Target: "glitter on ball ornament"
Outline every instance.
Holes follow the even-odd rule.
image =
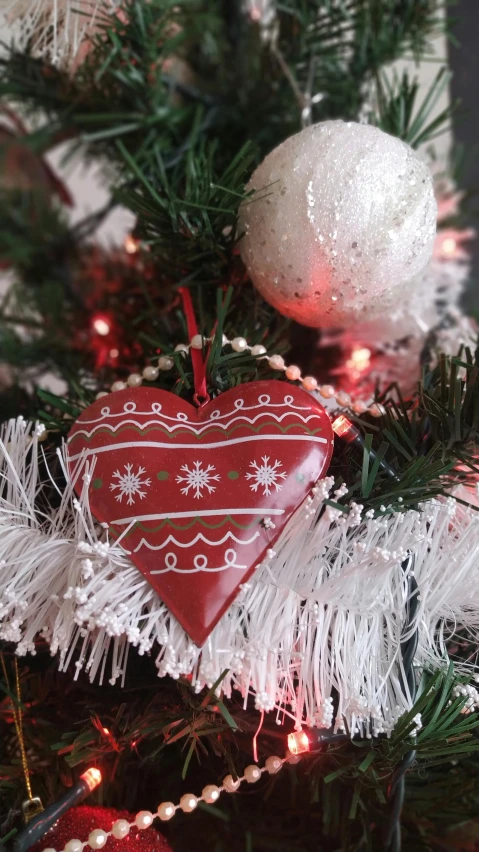
[[[56,824],[46,833],[41,841],[31,847],[30,852],[43,852],[43,850],[55,850],[61,852],[67,847],[68,851],[77,848],[74,841],[78,841],[78,849],[83,848],[83,844],[93,832],[110,831],[115,825],[114,836],[108,838],[102,847],[105,852],[161,852],[172,852],[171,847],[162,834],[153,827],[142,829],[136,827],[126,828],[135,819],[134,815],[126,811],[94,806],[79,806],[62,815]],[[90,852],[91,846],[86,842],[84,847],[86,852]],[[124,826],[125,830],[121,831]]]
[[[316,327],[346,327],[386,313],[407,296],[407,289],[414,287],[412,279],[424,269],[431,256],[435,237],[437,209],[430,170],[408,145],[373,126],[337,121],[326,121],[305,129],[288,139],[269,154],[253,174],[247,188],[256,192],[240,209],[239,231],[245,234],[240,242],[241,254],[253,282],[263,297],[281,313],[305,325]]]

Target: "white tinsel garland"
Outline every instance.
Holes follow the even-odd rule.
[[[16,46],[21,49],[28,44],[32,46],[35,54],[41,56],[47,56],[54,62],[67,61],[77,54],[84,39],[94,28],[102,13],[112,13],[121,8],[121,0],[0,0],[0,23],[8,27],[14,33]],[[260,25],[264,39],[272,37],[276,12],[271,0],[244,0],[244,10],[247,16]]]
[[[120,0],[0,0],[0,22],[3,17],[3,26],[9,26],[14,36],[17,48],[21,49],[28,44],[32,46],[35,54],[49,57],[52,61],[57,62],[76,55],[85,37],[94,27],[102,13],[111,13],[119,7]]]
[[[92,518],[86,497],[92,470],[78,469],[76,477],[84,480],[82,499],[76,500],[71,480],[59,497],[59,507],[42,514],[38,497],[45,486],[59,489],[38,466],[38,440],[42,430],[19,419],[4,426],[0,444],[0,638],[15,643],[19,655],[35,651],[35,636],[45,636],[64,669],[73,659],[79,671],[84,666],[92,679],[123,679],[130,645],[141,654],[155,652],[159,675],[191,675],[195,690],[212,685],[225,669],[229,671],[221,687],[228,696],[235,687],[245,696],[254,691],[257,709],[289,714],[308,725],[331,725],[334,689],[340,698],[335,724],[368,734],[391,730],[397,716],[412,705],[402,685],[400,644],[404,628],[408,583],[401,565],[409,552],[415,553],[414,570],[420,594],[419,610],[411,630],[418,628],[417,666],[440,666],[447,657],[444,639],[449,624],[461,624],[475,632],[479,626],[479,515],[450,499],[431,501],[422,510],[390,514],[376,519],[353,503],[348,515],[323,504],[332,487],[331,477],[319,482],[312,496],[299,508],[275,548],[277,555],[257,572],[211,634],[202,652],[197,649],[117,542],[109,544],[107,530]],[[108,652],[112,652],[112,670],[106,671]]]

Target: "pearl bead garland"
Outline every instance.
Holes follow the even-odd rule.
[[[141,386],[142,382],[142,377],[140,374],[134,373],[130,374],[127,380],[127,385],[131,387],[136,387]]]
[[[149,827],[152,823],[154,818],[152,813],[149,811],[140,811],[135,818],[135,824],[138,829],[145,829]]]
[[[258,766],[254,765],[250,765],[246,767],[244,775],[245,778],[248,783],[256,783],[260,779],[262,770]]]
[[[239,787],[241,783],[239,779],[234,780],[232,775],[227,775],[223,781],[223,786],[226,792],[230,792],[231,793],[236,792]]]
[[[174,803],[168,801],[161,804],[158,808],[157,815],[161,821],[167,821],[172,818],[175,814],[176,810]]]
[[[211,804],[215,803],[219,799],[220,795],[220,788],[212,784],[205,787],[202,792],[202,798],[206,803]],[[245,775],[246,778],[246,772]]]
[[[153,366],[146,366],[143,371],[143,376],[145,380],[150,381],[155,381],[158,377],[159,373],[159,369],[158,369]]]
[[[360,415],[367,412],[377,419],[385,414],[385,409],[382,405],[375,403],[368,405],[365,401],[352,399],[350,395],[343,391],[336,391],[332,385],[323,385],[319,386],[316,378],[312,376],[302,376],[300,367],[296,365],[286,365],[282,356],[278,354],[268,355],[266,348],[260,344],[250,346],[244,337],[236,337],[230,340],[223,334],[222,341],[222,346],[231,346],[234,352],[240,353],[249,350],[254,357],[267,361],[272,370],[283,371],[289,381],[299,381],[303,389],[309,392],[317,391],[323,399],[334,399],[339,407],[351,409],[355,414]],[[174,366],[174,358],[163,355],[159,357],[157,367],[150,365],[144,368],[141,375],[137,373],[130,374],[126,381],[115,381],[110,388],[112,392],[123,390],[129,387],[140,387],[143,380],[151,382],[156,381],[160,371],[170,371]],[[190,349],[201,350],[206,343],[212,342],[214,338],[208,338],[196,333],[192,338],[189,344],[180,343],[175,346],[174,352],[186,357]],[[107,394],[103,391],[95,396],[98,400]]]
[[[114,838],[119,840],[123,839],[129,835],[130,829],[130,824],[127,820],[123,819],[119,819],[112,825],[111,833]]]
[[[66,844],[65,848],[65,852],[82,852],[83,847],[83,843],[78,839],[72,839]]]
[[[105,845],[108,839],[109,834],[101,829],[96,829],[90,833],[88,840],[91,849],[102,849]]]
[[[201,350],[203,347],[203,339],[202,335],[198,334],[195,334],[191,339],[190,343],[190,347],[196,350]]]
[[[189,813],[193,811],[197,807],[198,803],[198,799],[192,794],[186,794],[181,797],[180,802],[180,807],[185,813]]]
[[[178,805],[170,801],[162,802],[155,813],[145,810],[138,812],[132,822],[125,819],[116,819],[109,832],[102,829],[95,829],[90,833],[87,841],[83,842],[77,839],[70,839],[61,852],[82,852],[89,847],[94,850],[101,849],[105,846],[110,836],[118,840],[127,838],[132,827],[141,830],[149,828],[156,817],[163,821],[169,821],[179,809],[185,813],[192,813],[201,801],[213,805],[223,792],[232,793],[237,791],[242,782],[256,783],[264,773],[273,775],[280,771],[285,763],[297,763],[300,757],[287,752],[286,757],[269,756],[262,768],[255,764],[247,766],[242,777],[233,780],[233,775],[226,775],[221,786],[210,784],[204,787],[200,798],[188,792],[182,796]],[[57,852],[51,847],[47,847],[42,852]]]
[[[275,774],[282,768],[283,762],[279,757],[275,756],[271,756],[266,759],[265,766],[266,771],[270,774]]]
[[[248,347],[246,339],[241,337],[235,337],[231,342],[231,346],[234,351],[239,353],[245,351]]]
[[[166,356],[161,356],[158,361],[158,368],[164,371],[168,371],[173,368],[174,364],[174,359],[170,357]]]

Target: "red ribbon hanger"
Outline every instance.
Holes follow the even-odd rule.
[[[193,348],[190,349],[193,368],[194,382],[195,391],[194,398],[195,403],[200,406],[209,401],[210,397],[207,391],[206,376],[206,366],[202,350]],[[190,342],[199,332],[190,292],[187,287],[180,287],[179,292],[182,299],[183,307],[186,318],[188,334]]]

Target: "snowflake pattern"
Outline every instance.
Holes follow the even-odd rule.
[[[250,462],[250,465],[255,471],[246,473],[246,478],[254,481],[250,486],[252,491],[257,492],[259,487],[264,487],[263,496],[270,496],[272,487],[276,488],[276,492],[281,491],[282,485],[278,480],[282,480],[286,479],[287,474],[278,470],[283,464],[278,460],[271,464],[269,462],[269,456],[263,456],[261,460],[262,464],[257,461]]]
[[[193,497],[198,498],[203,497],[202,489],[206,488],[210,494],[216,490],[216,486],[212,485],[212,481],[219,481],[220,478],[218,474],[212,474],[216,467],[213,465],[209,465],[204,469],[201,461],[195,461],[191,471],[187,464],[181,466],[181,470],[186,474],[184,476],[178,475],[176,479],[177,484],[186,483],[185,487],[181,488],[182,494],[187,495],[192,488],[195,492]]]
[[[151,480],[141,478],[146,471],[143,467],[139,466],[136,474],[133,469],[133,464],[124,464],[125,472],[122,473],[118,470],[112,475],[119,480],[110,484],[110,491],[119,490],[115,497],[118,502],[122,502],[123,497],[127,497],[127,505],[133,505],[137,496],[142,500],[146,495],[146,490],[151,484]]]

